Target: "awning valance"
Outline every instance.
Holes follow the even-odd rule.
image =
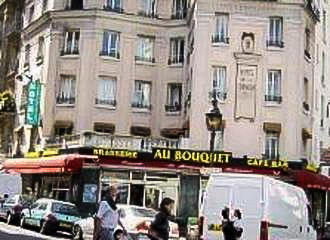
[[[89,156],[83,156],[76,154],[70,155],[64,155],[51,157],[35,158],[7,159],[3,164],[3,169],[8,172],[29,173],[27,174],[42,173],[68,173],[79,172],[82,167],[84,158],[85,160]]]
[[[320,174],[316,173],[306,170],[292,170],[291,173],[298,186],[302,187],[303,188],[320,189],[321,190],[330,191],[330,178],[327,177]]]
[[[267,132],[273,132],[280,133],[281,131],[281,124],[279,123],[268,122],[264,122],[263,127],[264,131]]]

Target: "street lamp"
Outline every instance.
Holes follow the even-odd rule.
[[[209,112],[205,114],[206,116],[206,123],[208,131],[212,132],[211,133],[210,144],[210,151],[214,151],[214,143],[216,131],[217,131],[221,130],[222,120],[222,115],[217,105],[218,102],[216,96],[216,90],[214,89],[212,93],[212,104],[213,108]]]

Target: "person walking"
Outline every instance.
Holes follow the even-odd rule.
[[[236,240],[237,240],[241,239],[243,232],[243,224],[241,218],[242,220],[242,214],[240,210],[239,209],[235,209],[234,214],[234,226],[236,233]]]
[[[160,210],[156,215],[154,221],[151,223],[149,233],[149,238],[152,240],[168,240],[169,238],[170,227],[169,224],[169,218],[171,217],[173,209],[174,209],[174,200],[166,197],[162,201],[160,205]]]
[[[113,235],[115,228],[119,225],[121,226],[125,234],[126,234],[126,232],[125,228],[121,222],[120,220],[120,216],[121,212],[120,211],[117,207],[116,205],[117,189],[115,186],[111,186],[105,198],[105,200],[101,201],[99,207],[96,217],[96,223],[95,225],[96,231],[94,235],[94,240],[114,240]]]
[[[224,239],[225,240],[236,240],[236,231],[234,226],[234,222],[230,220],[230,209],[227,207],[225,207],[222,211],[221,213],[222,217],[222,231]]]

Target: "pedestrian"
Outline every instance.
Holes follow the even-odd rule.
[[[117,207],[116,202],[117,193],[117,189],[115,186],[111,186],[109,190],[108,190],[104,200],[100,202],[99,208],[96,216],[95,227],[96,230],[94,235],[94,239],[97,240],[114,240],[114,231],[118,224],[122,227],[124,233],[126,234],[126,232],[125,228],[121,222],[120,219],[120,215],[121,213]]]
[[[153,240],[168,240],[169,238],[170,227],[169,224],[169,218],[171,217],[173,209],[174,209],[174,203],[175,203],[173,199],[167,197],[162,200],[162,201],[160,205],[160,211],[156,214],[155,218],[151,224],[150,227],[149,233],[149,237]]]
[[[235,209],[234,214],[234,225],[236,232],[236,240],[239,240],[241,238],[243,231],[243,226],[241,218],[242,218],[242,214],[240,210],[239,209]]]
[[[236,231],[234,226],[234,222],[230,220],[230,209],[227,207],[225,207],[222,211],[221,213],[222,217],[222,231],[224,238],[224,240],[236,240]]]

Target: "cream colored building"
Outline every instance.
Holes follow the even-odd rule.
[[[318,163],[320,147],[327,147],[329,122],[326,113],[328,99],[326,61],[321,64],[321,58],[328,59],[326,40],[329,32],[324,33],[323,17],[329,6],[322,1],[288,0],[269,1],[213,0],[188,1],[184,0],[59,0],[25,1],[24,27],[19,76],[22,80],[17,88],[18,105],[24,104],[28,81],[40,80],[42,85],[40,109],[40,128],[25,124],[26,110],[19,111],[16,150],[20,146],[25,153],[35,144],[51,141],[55,136],[75,134],[85,130],[92,130],[120,135],[135,135],[176,138],[186,136],[181,148],[209,149],[209,135],[205,123],[205,114],[211,107],[209,94],[214,87],[218,91],[219,106],[223,115],[223,130],[216,135],[216,149],[233,152],[234,156],[240,157],[244,155],[268,158],[297,160],[304,159],[310,162]]]
[[[218,93],[219,106],[224,118],[223,130],[217,134],[217,148],[231,152],[238,157],[246,155],[262,158],[298,160],[303,159],[316,164],[319,160],[320,122],[320,106],[321,92],[326,98],[326,91],[320,86],[317,73],[319,69],[315,53],[316,45],[320,41],[319,32],[322,8],[316,1],[290,0],[268,1],[199,0],[196,7],[194,16],[190,21],[190,29],[194,44],[190,59],[191,64],[188,71],[192,74],[190,84],[187,89],[191,91],[191,105],[189,113],[190,125],[190,144],[192,148],[205,149],[209,147],[209,134],[205,125],[205,113],[211,108],[209,93],[215,87]],[[324,119],[323,124],[325,129],[329,121]],[[326,49],[324,44],[319,48]],[[324,82],[327,76],[324,72]]]
[[[50,141],[54,136],[75,134],[85,130],[92,130],[120,135],[134,135],[178,138],[183,132],[183,103],[184,61],[185,41],[188,30],[185,19],[188,1],[122,0],[106,1],[102,0],[84,1],[52,0],[54,1],[26,1],[25,6],[23,41],[21,52],[20,71],[21,83],[17,90],[18,95],[26,95],[29,80],[41,80],[40,127],[25,124],[26,110],[20,112],[18,118],[19,126],[25,127],[17,137],[16,147],[22,147],[22,152],[26,152],[35,144],[42,143],[44,139]]]

